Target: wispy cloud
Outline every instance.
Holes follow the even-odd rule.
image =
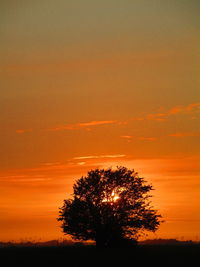
[[[17,134],[21,134],[29,132],[32,132],[32,129],[17,129],[16,132]]]
[[[169,134],[169,136],[174,137],[180,138],[183,137],[199,137],[200,136],[200,132],[176,132],[178,133]]]
[[[87,122],[83,122],[67,124],[60,125],[50,128],[44,130],[47,131],[55,131],[72,130],[76,130],[80,129],[91,130],[91,128],[100,126],[109,125],[119,125],[117,126],[125,125],[131,123],[131,121],[143,121],[145,120],[162,122],[165,121],[171,117],[172,117],[179,114],[182,115],[191,115],[191,119],[196,119],[200,113],[200,102],[196,102],[198,103],[192,103],[188,105],[180,105],[172,107],[172,108],[162,112],[157,112],[131,118],[123,121],[115,120],[94,120]],[[17,129],[15,132],[18,134],[22,134],[34,131],[31,129]],[[131,140],[134,137],[130,135],[124,135],[120,137],[123,138]]]
[[[94,121],[83,123],[79,123],[78,126],[81,127],[95,126],[99,125],[108,124],[113,124],[117,122],[113,120],[106,120],[108,121],[104,120],[106,121]]]
[[[168,113],[171,115],[179,113],[186,114],[193,113],[191,114],[198,113],[200,112],[200,104],[199,102],[197,103],[193,103],[186,106],[177,106],[171,109],[170,109]]]
[[[120,137],[125,139],[130,142],[132,139],[137,140],[152,141],[154,141],[158,139],[155,137],[151,137],[145,136],[147,137],[143,136],[136,136],[126,135],[122,135],[124,136],[120,136]]]
[[[138,137],[138,140],[150,141],[154,141],[158,139],[155,137]]]
[[[144,116],[138,117],[133,118],[133,120],[147,120],[160,121],[164,121],[168,119],[168,118],[177,114],[185,114],[196,115],[200,113],[200,104],[199,102],[197,103],[193,103],[185,106],[181,105],[176,106],[164,112],[151,113]]]
[[[96,126],[112,124],[118,124],[119,122],[115,120],[106,120],[98,121],[94,120],[94,121],[78,123],[70,124],[69,124],[58,126],[47,130],[52,131],[70,130],[76,130],[76,129],[92,127]]]
[[[81,165],[79,166],[84,165],[87,163],[85,162],[78,162],[77,165]]]
[[[168,115],[167,113],[156,113],[154,114],[147,114],[145,118],[147,120],[162,121],[166,120],[166,119]]]
[[[129,135],[128,135],[119,136],[122,138],[127,139],[132,139],[134,137]]]
[[[111,155],[92,155],[86,156],[74,157],[73,159],[79,160],[86,159],[94,159],[109,158],[119,158],[127,156],[123,154],[113,154]]]

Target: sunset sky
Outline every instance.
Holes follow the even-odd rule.
[[[154,187],[152,205],[162,214],[165,221],[156,233],[149,235],[149,238],[174,238],[200,240],[200,84],[199,73],[200,59],[199,55],[200,35],[200,1],[194,0],[83,0],[1,0],[0,5],[0,140],[0,241],[39,240],[48,240],[64,237],[57,221],[59,207],[63,205],[63,199],[70,197],[74,181],[87,173],[90,169],[98,167],[113,167],[122,165],[134,169]]]

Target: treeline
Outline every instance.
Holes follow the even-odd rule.
[[[75,242],[71,240],[49,240],[51,241],[39,242],[30,241],[12,242],[0,242],[0,247],[49,247],[68,246],[82,246],[95,245],[95,243],[93,242]],[[195,242],[191,240],[182,241],[175,239],[146,239],[148,240],[140,241],[137,243],[140,245],[188,245],[199,244],[199,242]]]
[[[146,239],[148,240],[140,241],[139,244],[144,245],[186,245],[198,243],[199,242],[195,242],[191,240],[182,241],[175,239]]]

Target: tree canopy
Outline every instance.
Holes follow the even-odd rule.
[[[87,176],[81,178],[76,181],[73,187],[73,198],[64,200],[64,204],[60,211],[58,220],[63,222],[61,226],[64,233],[72,236],[72,238],[79,240],[95,240],[97,246],[110,246],[119,243],[123,240],[137,240],[138,234],[145,230],[156,231],[160,224],[160,216],[151,206],[149,199],[152,196],[148,193],[153,189],[151,185],[147,184],[144,178],[139,177],[138,173],[125,167],[118,167],[115,169],[97,169],[89,171]]]

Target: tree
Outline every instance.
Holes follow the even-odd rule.
[[[121,244],[123,240],[136,240],[140,232],[146,230],[153,231],[157,230],[161,222],[159,218],[161,217],[150,205],[149,198],[152,196],[147,193],[153,189],[151,185],[146,184],[144,178],[139,177],[137,172],[130,170],[125,167],[118,167],[114,170],[110,169],[97,169],[89,171],[87,176],[81,178],[76,181],[73,187],[73,198],[71,199],[64,200],[64,204],[60,211],[58,220],[63,222],[61,226],[64,233],[70,235],[77,240],[95,240],[98,247],[112,246],[114,244]]]

